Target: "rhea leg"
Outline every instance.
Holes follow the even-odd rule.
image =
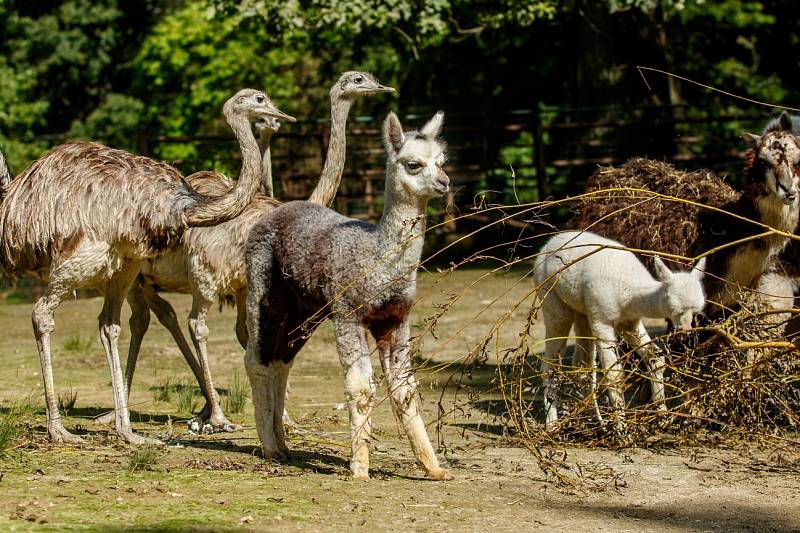
[[[573,312],[558,299],[555,294],[541,296],[542,302],[541,309],[545,325],[545,353],[541,365],[543,388],[543,396],[545,415],[545,423],[548,430],[553,428],[558,418],[557,406],[558,402],[558,385],[554,377],[554,367],[560,363],[566,346],[567,337],[573,321]]]
[[[390,401],[395,415],[403,427],[408,437],[415,456],[430,478],[437,480],[452,479],[452,475],[440,466],[417,406],[417,384],[412,368],[409,347],[409,325],[406,318],[394,331],[381,332],[376,335],[382,368],[388,384]]]
[[[44,294],[35,304],[32,313],[32,321],[41,363],[45,393],[47,426],[48,434],[52,442],[82,443],[83,439],[71,433],[64,428],[60,415],[54,385],[50,344],[50,335],[55,328],[54,312],[57,307],[70,292],[72,288],[71,284],[62,284],[51,273],[51,281]]]
[[[121,308],[131,286],[139,270],[139,261],[131,261],[123,265],[122,269],[113,275],[110,280],[106,283],[104,305],[99,318],[100,336],[107,358],[115,404],[115,428],[117,432],[125,441],[135,444],[141,444],[158,441],[140,436],[134,433],[131,427],[126,395],[118,349],[118,342],[121,329],[120,324]]]
[[[350,418],[351,460],[350,467],[354,478],[364,480],[369,479],[369,447],[371,439],[371,415],[376,387],[374,381],[364,325],[357,322],[340,318],[334,318],[334,328],[339,356],[344,370],[344,382],[345,396]]]
[[[202,372],[202,379],[201,384],[205,384],[205,390],[211,413],[208,419],[210,424],[216,429],[231,431],[241,429],[241,426],[232,423],[225,416],[220,405],[219,396],[213,384],[210,368],[207,347],[207,341],[209,330],[206,324],[206,319],[208,311],[213,304],[212,295],[200,289],[193,292],[193,303],[188,322],[190,333],[198,355]]]
[[[55,442],[68,442],[75,443],[82,442],[81,438],[70,433],[63,427],[54,386],[50,337],[55,327],[54,312],[57,307],[74,289],[87,285],[99,279],[107,268],[107,258],[109,247],[106,243],[83,241],[69,257],[53,259],[49,276],[49,282],[44,295],[35,303],[32,314],[32,321],[41,363],[47,411],[47,428],[50,439]]]

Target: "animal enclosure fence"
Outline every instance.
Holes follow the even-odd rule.
[[[539,228],[513,216],[500,225],[486,226],[502,217],[500,210],[488,211],[481,208],[492,205],[504,205],[503,215],[514,214],[514,205],[549,198],[562,198],[582,192],[586,180],[599,165],[619,164],[636,155],[669,161],[688,169],[707,167],[736,177],[744,144],[738,137],[745,131],[760,131],[770,115],[761,108],[733,112],[711,108],[700,110],[686,106],[643,106],[566,108],[542,106],[536,108],[502,111],[447,111],[444,136],[448,143],[449,162],[447,168],[454,190],[446,205],[436,201],[428,208],[435,223],[453,215],[466,215],[440,227],[426,239],[429,247],[460,241],[438,257],[442,262],[460,258],[490,245],[509,241],[504,228],[535,234]],[[341,213],[376,222],[382,211],[384,158],[381,135],[381,117],[351,116],[348,128],[346,164],[342,182],[333,207]],[[327,149],[329,126],[328,120],[304,120],[280,130],[271,141],[276,196],[286,201],[307,198],[316,183]],[[238,146],[231,134],[210,134],[187,136],[151,135],[143,131],[138,138],[139,153],[161,159],[169,145],[187,145],[229,168],[238,168]],[[30,300],[41,290],[34,280],[20,280],[12,298]],[[402,115],[403,124],[420,124],[432,114],[429,109]],[[548,214],[555,223],[569,219],[569,206],[562,206]],[[172,161],[186,174],[196,171],[186,161]],[[55,144],[66,139],[65,135],[46,138]],[[458,237],[473,233],[468,239]]]
[[[745,131],[760,131],[770,116],[761,109],[733,113],[718,109],[699,110],[685,106],[650,106],[603,108],[566,108],[541,106],[540,108],[492,112],[447,112],[445,130],[449,156],[448,170],[455,189],[451,204],[462,214],[486,204],[508,205],[579,194],[588,176],[600,165],[617,164],[635,156],[664,160],[689,169],[705,167],[727,174],[737,173],[744,144],[738,137]],[[353,217],[375,221],[381,212],[382,202],[384,151],[381,147],[380,117],[360,116],[351,118],[348,130],[347,161],[334,208]],[[272,154],[277,196],[284,200],[306,199],[313,188],[325,157],[329,124],[326,120],[310,121],[306,120],[278,132],[272,139]],[[158,157],[163,145],[179,143],[199,145],[221,162],[238,156],[235,142],[230,135],[168,136],[141,135],[140,152]],[[400,117],[408,124],[420,123],[432,113],[425,111]]]

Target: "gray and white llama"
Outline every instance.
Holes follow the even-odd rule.
[[[355,479],[368,479],[372,411],[376,389],[367,341],[367,331],[375,338],[393,409],[408,437],[415,456],[430,478],[440,480],[452,477],[438,462],[417,407],[417,383],[412,370],[409,349],[409,313],[416,293],[416,271],[422,250],[428,200],[444,195],[449,189],[449,178],[443,170],[445,146],[438,138],[444,117],[440,111],[418,131],[404,132],[396,114],[390,113],[382,126],[387,154],[384,215],[378,225],[354,220],[311,202],[292,202],[279,207],[263,219],[250,233],[246,253],[248,279],[247,314],[249,340],[244,361],[252,388],[257,428],[265,457],[286,458],[288,454],[281,417],[288,374],[295,357],[315,327],[327,318],[332,318],[338,351],[344,370],[344,388],[349,411],[352,453],[351,470]]]
[[[705,259],[701,259],[690,272],[671,272],[657,256],[653,259],[658,279],[653,278],[641,261],[620,243],[589,232],[567,231],[556,235],[549,239],[535,259],[534,276],[546,330],[545,355],[542,365],[546,422],[549,430],[557,420],[557,388],[553,375],[553,367],[563,353],[571,326],[575,325],[576,345],[576,363],[592,369],[590,387],[596,419],[602,421],[596,401],[595,348],[608,382],[607,395],[617,421],[617,428],[621,430],[624,400],[619,388],[622,377],[621,365],[617,358],[618,335],[635,348],[646,362],[651,373],[651,390],[653,401],[665,410],[663,381],[664,359],[650,346],[650,338],[642,322],[642,317],[671,319],[676,328],[690,329],[693,317],[703,309],[705,302],[702,281]]]

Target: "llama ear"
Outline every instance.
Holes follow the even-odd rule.
[[[397,153],[400,149],[405,141],[405,136],[402,129],[402,125],[394,112],[390,112],[386,118],[383,125],[384,142],[387,150],[393,153]]]
[[[440,134],[443,123],[444,113],[443,111],[439,111],[421,128],[420,132],[423,136],[429,139],[434,139]]]
[[[778,123],[781,129],[787,131],[792,132],[792,123],[790,115],[787,111],[783,111],[778,119]]]
[[[670,270],[658,256],[653,256],[656,274],[656,277],[659,281],[664,282],[668,280],[672,277],[672,273]]]
[[[742,137],[746,144],[749,149],[756,149],[759,141],[760,140],[760,136],[754,134],[748,133],[743,133]]]
[[[696,263],[692,270],[693,274],[699,279],[702,279],[705,273],[706,259],[708,258],[703,257]]]

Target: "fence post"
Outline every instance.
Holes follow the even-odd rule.
[[[545,150],[543,137],[544,127],[542,123],[541,118],[537,112],[534,120],[533,143],[533,150],[536,173],[538,199],[540,202],[546,200],[551,194],[549,179],[547,175],[545,161]]]

